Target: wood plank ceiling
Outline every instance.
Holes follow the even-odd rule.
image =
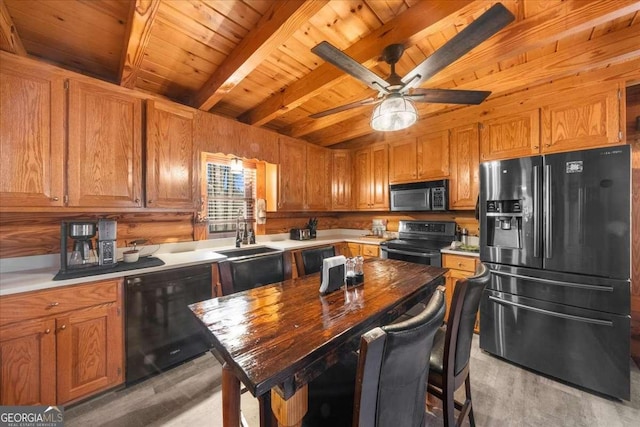
[[[326,146],[379,138],[369,125],[371,105],[313,120],[308,115],[376,95],[371,89],[321,60],[309,50],[324,39],[385,78],[390,70],[377,56],[385,45],[402,42],[407,48],[396,69],[403,76],[489,8],[495,1],[444,0],[440,1],[396,0],[67,0],[0,0],[0,49],[35,57],[62,67],[219,114]],[[455,88],[493,91],[490,99],[594,69],[640,58],[640,1],[622,0],[502,0],[517,20],[423,84],[427,88]],[[438,104],[419,104],[420,120],[463,106]]]

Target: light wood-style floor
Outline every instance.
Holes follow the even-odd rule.
[[[478,347],[478,337],[475,335],[472,350],[471,377],[476,426],[534,426],[538,427],[571,426],[636,427],[640,425],[640,369],[631,361],[631,402],[621,402],[587,392],[536,374],[481,352]],[[65,410],[65,427],[89,427],[107,426],[120,427],[165,426],[221,426],[221,367],[214,357],[208,354],[129,388],[109,393]],[[259,427],[257,401],[245,392],[242,403],[243,415],[250,426]],[[438,426],[442,425],[440,408],[436,408],[429,415],[429,425]]]

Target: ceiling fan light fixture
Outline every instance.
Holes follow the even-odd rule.
[[[417,111],[414,104],[411,100],[407,99],[400,94],[392,94],[375,107],[372,116],[370,124],[373,129],[379,131],[394,131],[407,128],[414,124],[417,120]]]

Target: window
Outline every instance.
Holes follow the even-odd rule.
[[[206,164],[207,182],[207,216],[210,234],[216,234],[211,237],[224,237],[234,234],[236,227],[236,219],[240,216],[251,223],[254,219],[256,192],[256,174],[255,169],[245,163],[242,171],[232,171],[228,159],[212,160],[208,160]]]

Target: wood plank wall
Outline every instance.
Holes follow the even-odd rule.
[[[147,239],[152,244],[188,241],[194,241],[193,212],[155,212],[133,213],[118,213],[101,215],[82,213],[57,213],[17,212],[15,213],[1,213],[0,218],[0,258],[5,258],[60,253],[60,225],[62,221],[95,221],[99,218],[106,218],[118,221],[117,240],[118,247],[126,247],[130,241],[138,239]]]
[[[126,247],[130,241],[138,239],[147,239],[150,244],[157,244],[201,240],[206,238],[206,229],[199,224],[195,224],[193,213],[187,212],[155,212],[139,213],[117,213],[102,215],[82,213],[31,212],[1,213],[0,218],[0,258],[50,254],[60,253],[60,222],[65,221],[96,221],[99,217],[118,220],[118,247]],[[306,212],[302,213],[268,213],[264,234],[288,233],[291,228],[304,227],[311,217],[318,217],[318,230],[346,228],[363,230],[363,234],[370,230],[373,218],[388,219],[388,230],[397,231],[399,219],[408,219],[453,220],[469,229],[471,234],[477,234],[478,224],[473,216],[473,212],[461,212],[442,214],[420,214],[402,215],[386,212]]]

